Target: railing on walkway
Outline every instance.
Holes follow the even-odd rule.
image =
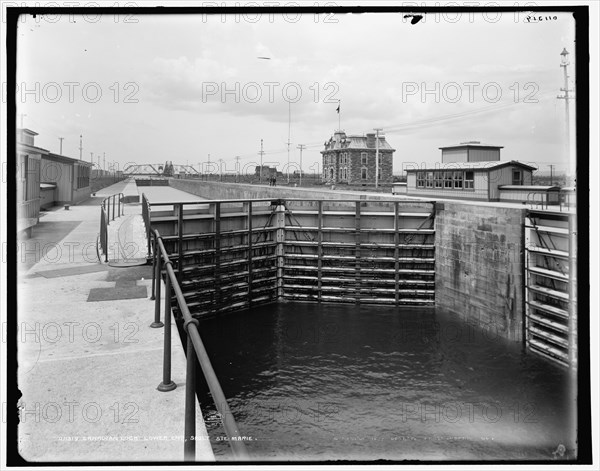
[[[554,209],[554,210],[558,209],[560,212],[572,210],[576,207],[576,193],[574,188],[563,188],[556,196],[556,200],[551,200],[551,193],[545,192],[542,193],[537,191],[528,193],[526,204],[529,205],[530,209],[543,209],[547,210]]]
[[[143,192],[142,194],[142,215],[146,232],[147,248],[147,255],[149,260],[152,256],[151,249],[151,241],[152,237],[151,230],[150,204],[147,198]]]
[[[196,359],[198,360],[216,406],[222,418],[224,428],[227,435],[235,458],[242,460],[248,460],[248,454],[236,423],[230,410],[199,333],[198,328],[199,322],[192,317],[160,235],[155,229],[152,233],[154,252],[153,298],[155,302],[155,319],[151,326],[158,327],[163,326],[160,320],[161,282],[162,265],[165,267],[164,340],[163,373],[163,379],[157,388],[161,391],[170,391],[176,388],[176,384],[171,380],[171,292],[173,290],[184,321],[183,326],[187,335],[186,358],[186,378],[184,444],[184,460],[194,462],[196,449]]]
[[[547,194],[536,191],[537,192],[529,192],[528,194],[526,203],[529,205],[532,210],[534,207],[541,209],[547,209],[548,205]]]
[[[100,232],[97,244],[97,251],[98,259],[102,262],[102,258],[100,254],[100,249],[104,256],[105,262],[108,262],[108,226],[110,222],[123,215],[124,213],[123,193],[119,193],[110,196],[104,199],[101,204],[101,209]]]

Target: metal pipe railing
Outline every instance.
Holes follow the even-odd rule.
[[[105,262],[108,262],[108,225],[114,220],[124,214],[124,205],[123,201],[124,197],[124,193],[118,193],[105,198],[101,203],[101,212],[100,233],[98,239],[100,247],[97,246],[97,254],[100,261],[102,261],[99,248],[104,255]],[[119,204],[115,212],[115,204]],[[116,212],[119,216],[114,216]]]
[[[166,326],[170,326],[170,306],[171,289],[174,293],[184,321],[183,327],[187,334],[186,379],[186,392],[184,442],[184,459],[192,462],[195,458],[196,429],[195,392],[195,363],[197,358],[217,409],[222,418],[223,426],[226,433],[235,458],[243,460],[247,460],[249,456],[245,444],[241,439],[240,433],[198,331],[198,321],[192,317],[168,255],[158,231],[152,231],[155,242],[156,251],[155,290],[155,302],[158,307],[155,311],[155,322],[157,321],[156,312],[160,317],[160,295],[161,273],[160,266],[164,264],[166,270],[165,311],[165,326],[163,366],[163,380],[161,385],[168,385],[172,383],[170,376],[171,372],[171,352],[170,329],[168,335]],[[159,390],[163,390],[159,384]]]

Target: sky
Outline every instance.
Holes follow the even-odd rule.
[[[285,170],[289,155],[292,170],[300,163],[299,144],[304,144],[302,171],[320,173],[321,149],[339,126],[348,134],[361,135],[380,127],[394,149],[394,173],[400,174],[407,165],[429,165],[442,159],[439,147],[474,140],[503,147],[501,159],[534,163],[543,172],[569,170],[564,100],[557,99],[564,82],[560,53],[565,48],[570,52],[569,89],[575,85],[574,20],[568,13],[547,13],[543,22],[527,22],[527,12],[428,14],[415,26],[400,13],[373,13],[337,14],[157,15],[63,15],[21,18],[18,29],[17,56],[17,123],[37,132],[36,145],[57,153],[63,136],[63,154],[79,158],[79,135],[83,135],[82,159],[125,168],[131,162],[160,164],[169,161],[206,168],[207,163],[222,160],[223,172],[236,172],[237,155],[241,171],[255,172],[262,138],[265,152],[263,163]],[[570,109],[574,134],[574,101]]]

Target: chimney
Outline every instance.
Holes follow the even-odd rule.
[[[368,148],[375,148],[376,146],[376,142],[375,133],[367,133],[366,135],[367,141],[366,139],[366,144]]]

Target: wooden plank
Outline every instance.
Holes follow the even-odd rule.
[[[247,278],[248,286],[247,294],[248,300],[248,307],[250,308],[252,305],[252,301],[253,263],[253,243],[252,238],[253,234],[252,227],[253,226],[252,222],[253,214],[252,201],[247,201],[247,208],[246,215],[247,219],[246,222],[248,246],[248,274]]]
[[[361,203],[357,201],[355,204],[355,241],[356,245],[355,252],[355,285],[356,293],[355,300],[357,305],[360,305],[360,294],[361,280],[361,219],[360,221],[361,213],[361,209],[360,205]]]
[[[215,305],[220,308],[221,302],[221,295],[220,291],[221,285],[221,276],[220,272],[221,268],[221,206],[220,202],[215,204],[214,221],[214,230],[215,234],[214,243],[215,248],[214,265],[215,291]]]
[[[527,304],[536,309],[542,310],[546,312],[557,316],[568,320],[568,312],[564,310],[557,307],[553,306],[537,301],[529,300]]]
[[[322,285],[323,251],[323,233],[322,229],[323,223],[323,201],[319,199],[318,204],[318,245],[317,249],[318,259],[317,271],[318,285],[318,301],[321,302],[322,294]]]
[[[399,232],[398,234],[399,226],[398,214],[399,210],[399,203],[395,201],[394,206],[394,246],[395,244],[394,252],[394,256],[395,260],[394,269],[395,287],[396,291],[395,297],[396,305],[398,305],[400,297],[399,274],[399,247],[398,249],[399,241]]]
[[[178,221],[177,225],[178,247],[178,263],[177,278],[179,285],[181,285],[184,266],[183,247],[183,234],[184,230],[183,225],[183,206],[184,205],[180,204],[173,208],[176,208]]]

